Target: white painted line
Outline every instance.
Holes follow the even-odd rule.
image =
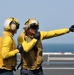
[[[56,70],[61,69],[59,70],[64,69],[69,70],[73,70],[74,68],[69,68],[71,67],[66,68],[66,67],[61,68],[57,67],[59,68],[43,68],[44,70],[47,69],[58,69]],[[20,67],[19,69],[21,69]]]
[[[69,68],[71,67],[66,68],[66,67],[61,68],[57,67],[59,68],[42,68],[45,69],[74,69],[74,68]]]

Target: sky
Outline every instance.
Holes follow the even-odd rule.
[[[64,28],[68,28],[72,25],[74,24],[74,0],[0,0],[0,35],[3,31],[4,21],[9,17],[14,17],[18,19],[20,24],[20,27],[17,33],[18,34],[15,34],[14,38],[17,43],[17,38],[19,34],[23,31],[23,27],[25,22],[28,18],[36,18],[39,22],[39,31],[48,31]],[[58,37],[56,37],[49,39],[43,41],[43,43],[74,43],[74,33],[72,32],[69,33]]]

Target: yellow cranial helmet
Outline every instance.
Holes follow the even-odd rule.
[[[39,24],[38,20],[34,18],[31,18],[27,20],[24,25],[25,25],[25,29],[27,26],[27,28],[38,29],[39,29]]]
[[[14,30],[19,29],[19,25],[20,25],[17,19],[12,17],[8,18],[7,18],[4,23],[4,30]]]

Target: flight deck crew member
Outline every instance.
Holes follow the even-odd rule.
[[[16,58],[16,54],[20,52],[18,51],[20,50],[16,49],[16,45],[14,40],[13,37],[15,33],[16,35],[18,28],[19,30],[19,23],[17,19],[13,17],[10,17],[6,19],[4,23],[4,30],[1,37],[3,38],[1,38],[0,51],[0,75],[14,75],[13,72],[14,69],[15,71],[16,61],[17,63]]]
[[[43,49],[42,44],[42,40],[47,39],[48,39],[59,36],[69,33],[71,30],[73,33],[74,29],[74,25],[73,25],[69,28],[65,28],[56,30],[48,31],[49,32],[45,31],[38,31],[39,29],[39,24],[38,20],[36,20],[35,18],[31,18],[27,20],[24,25],[24,30],[18,37],[18,49],[22,52],[20,53],[21,55],[21,63],[22,61],[21,66],[21,71],[20,69],[21,75],[43,75],[42,65],[43,59],[42,55]]]

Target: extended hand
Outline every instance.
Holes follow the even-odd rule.
[[[72,25],[69,29],[69,31],[74,32],[74,25]]]
[[[22,45],[20,43],[17,47],[17,48],[19,51],[19,53],[22,53],[23,49]]]

